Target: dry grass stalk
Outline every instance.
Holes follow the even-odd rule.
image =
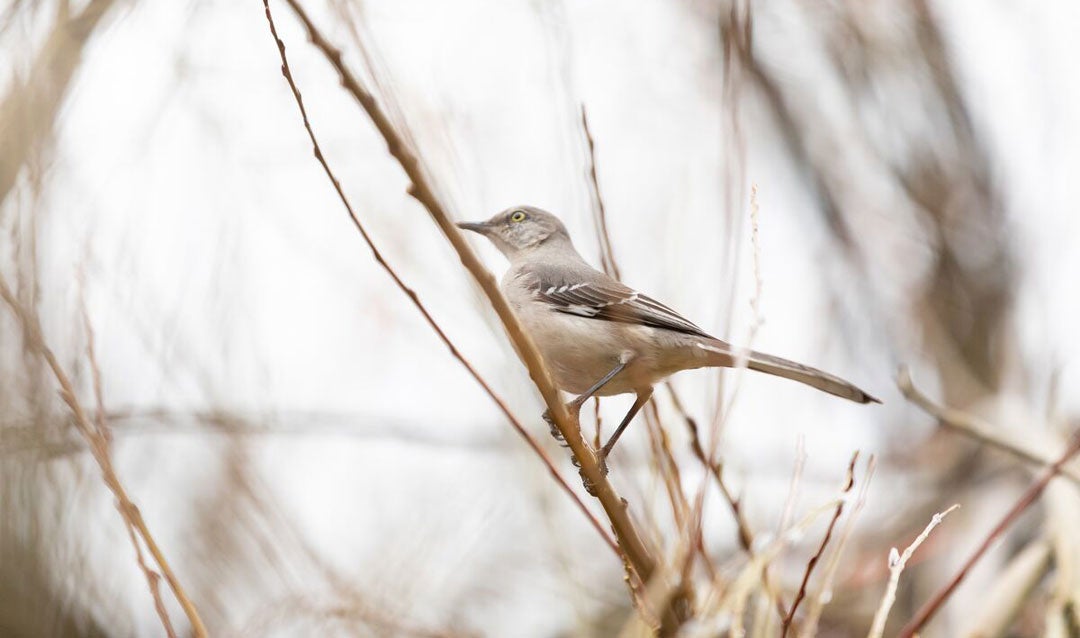
[[[792,603],[782,621],[781,628],[781,636],[787,636],[800,603],[805,597],[808,584],[814,570],[826,548],[832,536],[836,524],[843,512],[847,497],[855,485],[855,466],[860,452],[856,451],[853,455],[848,467],[841,497],[837,504],[824,536],[818,548],[807,564],[800,586]]]
[[[749,351],[749,344],[753,342],[757,332],[764,323],[760,305],[763,291],[763,280],[761,268],[761,253],[759,225],[760,206],[757,199],[758,187],[756,183],[751,185],[750,206],[751,236],[753,263],[753,271],[755,284],[754,293],[751,298],[750,303],[753,316],[753,321],[748,339],[747,355]],[[745,361],[740,364],[746,366]]]
[[[955,504],[944,511],[933,515],[930,522],[906,549],[901,554],[895,547],[890,550],[888,562],[890,576],[886,590],[879,607],[876,612],[869,633],[869,638],[881,638],[884,631],[888,615],[895,601],[900,576],[908,562],[918,548],[929,536],[933,529],[939,525],[949,513],[960,507],[959,503]]]
[[[15,185],[20,171],[28,163],[43,141],[49,137],[74,75],[82,61],[84,48],[100,22],[114,6],[113,0],[90,0],[76,13],[72,14],[69,6],[61,11],[31,65],[26,76],[34,80],[25,84],[17,79],[10,83],[9,91],[0,101],[0,129],[4,140],[3,153],[0,157],[0,201],[4,201]]]
[[[104,482],[116,499],[117,508],[126,525],[135,530],[154,559],[188,618],[195,637],[205,638],[208,634],[196,608],[184,590],[150,531],[138,508],[130,498],[118,477],[112,464],[107,436],[100,432],[77,399],[73,385],[52,351],[46,344],[37,320],[16,298],[8,286],[5,278],[0,274],[0,296],[11,309],[23,330],[26,346],[45,361],[61,388],[60,395],[71,411],[75,419],[75,426],[86,441],[93,457],[101,470]],[[151,585],[151,593],[155,594],[154,576],[151,571],[144,571]],[[163,622],[167,632],[171,630],[171,625],[166,618]],[[142,553],[136,542],[136,553]]]
[[[825,606],[832,598],[832,585],[839,567],[840,560],[851,537],[859,514],[865,506],[868,491],[876,465],[876,457],[871,455],[867,463],[864,478],[862,482],[853,508],[846,520],[838,540],[831,554],[816,594],[811,601],[807,616],[800,630],[799,635],[804,638],[809,638],[816,635],[819,620]]]
[[[706,592],[706,599],[702,604],[701,619],[712,618],[716,619],[729,618],[732,626],[730,635],[738,635],[737,631],[742,625],[741,618],[748,598],[762,581],[765,566],[774,561],[783,549],[794,539],[802,536],[809,527],[822,515],[834,509],[842,500],[834,500],[813,509],[796,522],[786,528],[774,539],[751,556],[749,561],[726,587],[715,581]]]
[[[915,616],[897,635],[901,638],[910,638],[918,633],[948,599],[974,566],[1003,533],[1038,499],[1052,479],[1060,474],[1063,466],[1080,452],[1080,435],[1077,435],[1063,454],[1048,468],[1040,476],[1016,502],[993,529],[989,532],[984,540],[968,559],[953,579],[928,600]]]
[[[86,349],[91,374],[95,405],[94,423],[97,429],[96,433],[103,445],[106,455],[111,456],[111,432],[106,419],[102,378],[95,351],[95,334],[86,307],[84,295],[84,281],[81,271],[79,277],[79,307],[87,342]],[[122,517],[131,543],[135,550],[137,562],[147,581],[148,587],[153,599],[156,612],[169,638],[176,638],[176,634],[169,617],[160,590],[160,575],[147,564],[135,529],[128,517]]]
[[[673,518],[676,528],[682,532],[687,531],[687,517],[689,513],[689,504],[682,489],[681,473],[677,462],[671,449],[670,442],[662,424],[659,413],[654,401],[649,401],[644,409],[645,424],[655,465],[666,490],[671,505]]]
[[[944,427],[1007,453],[1032,465],[1043,467],[1049,467],[1054,463],[1053,459],[1040,452],[1033,451],[1016,442],[1006,440],[998,434],[999,429],[967,413],[938,405],[914,385],[909,368],[902,366],[898,373],[897,384],[904,397],[935,419]],[[1074,467],[1061,467],[1060,475],[1080,486],[1080,473]]]
[[[305,129],[312,144],[314,154],[343,204],[352,222],[369,248],[375,260],[391,278],[395,284],[409,299],[447,348],[506,416],[516,431],[542,461],[554,479],[576,504],[607,544],[618,554],[618,548],[606,531],[560,474],[554,464],[540,445],[527,431],[508,406],[495,392],[449,338],[419,298],[416,292],[404,282],[386,260],[360,220],[324,155],[309,120],[302,96],[292,75],[285,51],[285,45],[278,35],[267,0],[263,1],[270,30],[277,46],[282,64],[281,71],[289,85],[300,112]]]
[[[702,447],[697,422],[686,410],[670,382],[665,384],[669,392],[674,406],[686,424],[690,438],[691,450],[694,456],[705,468],[708,475],[713,478],[731,512],[736,525],[739,546],[753,559],[755,536],[744,514],[741,501],[731,490],[726,483],[723,476],[723,464],[710,461]],[[781,619],[786,609],[776,588],[772,586],[767,568],[763,573],[763,583],[766,590],[774,600]],[[693,533],[699,537],[702,535],[702,514],[703,508],[696,504]],[[703,492],[699,494],[699,499],[703,499]]]
[[[587,147],[588,174],[594,213],[594,223],[599,242],[599,249],[603,271],[617,280],[621,279],[621,273],[615,259],[607,223],[606,208],[599,188],[596,165],[594,140],[589,125],[585,105],[581,104],[581,121]]]

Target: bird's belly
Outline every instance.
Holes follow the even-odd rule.
[[[647,333],[650,328],[586,318],[555,311],[547,311],[540,313],[527,313],[535,318],[526,322],[526,327],[533,336],[560,389],[575,394],[583,393],[615,368],[622,361],[629,360],[627,367],[599,390],[596,395],[611,395],[631,392],[650,386],[656,381],[648,374],[656,367],[647,363],[652,356]]]

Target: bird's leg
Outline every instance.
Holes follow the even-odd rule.
[[[650,387],[649,388],[638,391],[636,400],[609,439],[599,451],[599,459],[602,471],[606,472],[606,457],[610,454],[611,450],[625,429],[640,410],[649,400],[654,390]]]
[[[596,383],[579,396],[566,405],[567,407],[576,418],[579,415],[581,406],[591,397],[626,367],[630,360],[630,356],[623,356],[617,365]],[[545,410],[543,418],[549,425],[552,436],[558,441],[565,444],[565,441],[561,433],[556,426],[549,410]]]

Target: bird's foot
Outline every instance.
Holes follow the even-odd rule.
[[[550,410],[545,410],[542,416],[543,420],[549,425],[549,430],[552,437],[563,447],[568,447],[568,446],[563,435],[556,425],[552,416]]]
[[[594,484],[581,469],[581,464],[579,460],[576,456],[571,456],[572,465],[579,470],[579,474],[586,492],[595,497],[598,495]],[[604,456],[597,455],[598,466],[602,476],[608,476],[609,470]]]

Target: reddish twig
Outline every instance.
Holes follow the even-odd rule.
[[[268,0],[263,0],[266,16],[271,34],[276,43],[281,61],[281,72],[288,83],[299,109],[305,129],[312,144],[313,152],[344,206],[352,222],[371,252],[374,259],[391,278],[397,287],[406,295],[438,337],[509,420],[512,426],[542,461],[559,486],[568,494],[608,545],[621,558],[617,545],[599,522],[559,473],[554,464],[541,447],[513,414],[506,403],[494,391],[456,347],[420,300],[416,292],[404,282],[386,260],[354,210],[338,179],[325,158],[312,127],[303,100],[288,63],[284,43],[278,35],[269,5]]]
[[[807,565],[802,581],[790,608],[782,620],[782,636],[787,636],[797,610],[801,602],[805,597],[808,584],[815,566],[819,561],[831,538],[836,524],[842,514],[847,496],[854,486],[854,479],[855,467],[859,454],[857,450],[853,455],[849,464],[841,498],[837,505],[823,538],[816,552],[810,559]]]
[[[755,536],[743,512],[741,500],[731,491],[723,477],[723,465],[719,462],[710,462],[700,441],[699,428],[696,421],[686,410],[672,384],[668,381],[665,385],[669,392],[673,405],[686,424],[690,437],[691,450],[695,457],[713,478],[731,513],[736,524],[739,545],[751,558],[754,554]],[[774,596],[779,617],[783,618],[786,612],[780,593],[771,586],[768,569],[762,571],[762,582],[767,592]],[[701,536],[700,515],[696,523],[696,535]]]
[[[1080,435],[1077,435],[1062,455],[1048,468],[1040,476],[1017,501],[990,532],[953,578],[924,604],[910,621],[899,631],[898,638],[909,638],[915,635],[934,615],[953,593],[974,566],[994,543],[1031,505],[1037,501],[1051,480],[1061,473],[1062,467],[1080,452]]]

